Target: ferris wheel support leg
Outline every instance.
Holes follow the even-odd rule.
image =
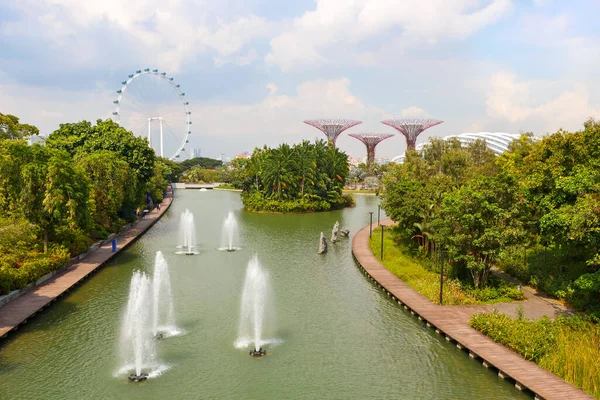
[[[163,157],[164,157],[163,150],[164,145],[163,134],[163,128],[162,119],[159,120],[160,128],[160,156]]]
[[[151,134],[151,120],[149,117],[148,122],[148,137],[149,147],[152,147]]]

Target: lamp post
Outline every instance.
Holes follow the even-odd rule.
[[[381,207],[382,206],[378,205],[378,226],[380,226],[380,213]]]
[[[369,224],[370,232],[369,237],[371,240],[372,236],[372,230],[373,216],[373,212],[369,212],[370,216],[370,226]]]
[[[381,248],[380,255],[381,261],[383,261],[384,251],[384,227],[385,226],[381,225]]]
[[[442,250],[441,255],[441,264],[440,281],[440,285],[439,304],[442,305],[443,305],[443,286],[444,266],[444,259],[445,251]]]

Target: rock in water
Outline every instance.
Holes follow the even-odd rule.
[[[340,231],[340,235],[344,237],[348,237],[349,236],[350,230],[345,228]]]
[[[339,230],[340,229],[339,225],[339,221],[336,221],[332,230],[331,238],[331,242],[333,243],[337,242],[338,238]]]
[[[324,232],[321,232],[319,242],[319,247],[318,254],[323,254],[327,252],[327,244],[326,239],[323,233]]]

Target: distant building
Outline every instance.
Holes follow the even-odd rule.
[[[38,143],[44,146],[45,146],[45,141],[46,139],[44,137],[36,135],[33,135],[27,138],[27,140],[28,145],[30,145],[30,146],[36,143]]]
[[[215,159],[222,161],[223,164],[226,165],[231,161],[231,158],[226,156],[223,153],[218,157]]]
[[[192,151],[190,153],[190,158],[194,158],[201,157],[201,149],[199,148],[192,148]]]

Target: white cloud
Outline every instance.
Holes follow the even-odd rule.
[[[328,58],[327,53],[337,46],[343,48],[335,53],[343,52],[344,46],[379,37],[380,46],[399,41],[401,45],[395,47],[408,48],[422,44],[433,44],[445,40],[462,39],[495,22],[510,11],[512,7],[512,0],[493,0],[482,7],[477,0],[456,0],[452,1],[426,0],[408,0],[400,2],[396,0],[317,0],[316,10],[306,12],[303,16],[295,20],[291,28],[271,40],[271,49],[265,59],[267,64],[280,66],[284,70],[307,65],[317,65],[329,62],[335,57]],[[370,53],[358,54],[358,61],[365,64],[370,62]],[[403,30],[400,35],[389,35],[389,31],[394,28]]]
[[[258,56],[248,57],[254,50],[248,48],[254,40],[272,35],[276,25],[254,14],[240,15],[232,14],[227,22],[210,13],[212,3],[220,3],[215,0],[210,0],[201,5],[181,0],[131,0],[126,2],[119,0],[86,1],[72,0],[23,0],[10,6],[18,9],[26,19],[3,24],[0,34],[10,37],[28,36],[45,39],[52,47],[73,56],[71,62],[86,66],[108,61],[102,46],[106,45],[96,30],[103,29],[121,40],[115,46],[126,46],[125,53],[134,52],[145,62],[159,62],[162,67],[177,73],[185,61],[193,59],[196,55],[211,52],[216,53],[215,62],[219,65],[230,61],[243,64],[253,62]],[[241,52],[247,53],[238,58],[232,57]],[[119,33],[125,33],[125,43]],[[29,27],[38,26],[37,30]]]
[[[543,131],[553,132],[560,128],[571,130],[578,129],[588,117],[600,117],[600,105],[594,105],[590,103],[589,94],[585,86],[578,84],[572,89],[564,91],[553,98],[536,101],[535,96],[539,91],[534,82],[518,81],[514,74],[502,72],[494,74],[491,78],[486,102],[488,116],[495,118],[504,119],[513,123],[527,124]]]
[[[45,136],[57,129],[61,123],[76,122],[85,119],[89,121],[94,121],[99,118],[110,118],[112,111],[110,101],[113,91],[102,89],[102,85],[90,92],[77,92],[51,88],[29,87],[12,83],[0,84],[0,108],[1,112],[18,116],[22,122],[34,125],[40,129],[40,133]],[[106,110],[99,114],[98,110]]]
[[[426,111],[421,108],[415,106],[411,106],[405,109],[404,109],[400,112],[400,116],[405,117],[422,117],[426,115]]]
[[[389,128],[382,125],[379,121],[394,116],[374,106],[366,104],[352,91],[350,80],[342,77],[338,79],[309,81],[299,84],[293,93],[282,93],[275,83],[266,84],[264,97],[254,102],[242,103],[209,102],[201,103],[194,102],[191,107],[194,124],[189,148],[203,148],[203,155],[216,156],[221,153],[232,154],[265,144],[275,146],[283,142],[297,142],[304,139],[325,138],[318,130],[301,122],[306,119],[321,118],[348,118],[362,120],[363,124],[351,129],[355,132],[367,131],[395,133]],[[18,115],[23,122],[37,125],[43,135],[48,135],[62,123],[84,120],[94,121],[98,118],[110,118],[112,110],[110,100],[113,96],[113,91],[106,90],[102,84],[98,84],[96,89],[89,92],[71,91],[30,87],[10,83],[0,85],[0,111]],[[364,156],[363,144],[343,134],[338,141],[339,147],[353,156]],[[397,135],[387,141],[378,154],[392,156],[400,153],[404,147],[404,140]],[[106,110],[101,115],[97,110]]]

